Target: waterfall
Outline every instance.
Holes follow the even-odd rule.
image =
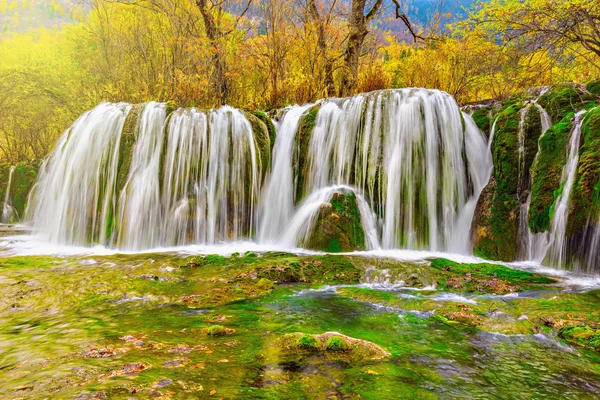
[[[312,105],[289,107],[277,126],[277,135],[273,152],[273,163],[271,172],[266,181],[261,200],[261,215],[258,238],[260,242],[276,242],[293,213],[294,208],[295,190],[292,161],[294,141],[301,117]]]
[[[251,125],[242,112],[227,106],[206,112],[193,109],[178,109],[167,120],[165,105],[152,102],[144,106],[135,130],[133,150],[127,149],[122,140],[123,130],[131,105],[104,103],[79,118],[60,140],[56,149],[43,164],[38,181],[31,197],[31,216],[35,229],[53,243],[82,245],[97,244],[131,250],[196,243],[213,243],[251,236],[256,228],[255,206],[258,201],[261,176],[255,140]],[[118,187],[121,173],[125,176],[123,187]],[[131,156],[130,164],[124,161]]]
[[[485,138],[481,135],[479,130],[474,121],[468,115],[463,115],[466,124],[465,135],[465,147],[468,159],[473,162],[473,166],[469,169],[473,186],[473,194],[462,209],[460,210],[453,236],[448,248],[448,250],[454,253],[465,254],[470,253],[472,250],[470,241],[463,239],[470,236],[470,231],[474,215],[479,198],[483,190],[488,183],[493,169],[493,163],[491,151],[483,152],[479,150],[486,147]],[[495,121],[490,134],[489,147],[493,139],[496,124]]]
[[[166,115],[166,107],[162,104],[151,102],[145,106],[139,122],[138,137],[133,151],[130,169],[126,182],[120,194],[118,219],[119,233],[118,243],[125,248],[137,250],[155,247],[160,244],[160,232],[156,228],[160,226],[162,216],[159,179],[160,159],[164,138],[164,126]]]
[[[15,166],[11,166],[9,172],[9,177],[6,191],[5,196],[1,218],[1,222],[6,224],[11,222],[15,215],[15,211],[11,203],[10,193],[12,184],[13,175],[16,168]]]
[[[467,114],[462,115],[453,99],[443,92],[417,89],[403,89],[371,93],[347,99],[330,99],[321,105],[308,149],[308,171],[304,193],[309,195],[319,189],[335,185],[347,185],[355,187],[363,194],[381,219],[381,239],[383,248],[398,248],[447,250],[451,247],[469,248],[469,235],[455,239],[460,212],[471,198],[477,197],[474,181],[486,181],[490,158],[481,132],[468,122],[464,124],[471,129],[463,129],[463,121],[472,120]],[[465,141],[474,147],[465,151]],[[474,174],[480,174],[475,180]]]
[[[195,109],[180,109],[171,116],[167,134],[162,199],[165,221],[160,229],[162,233],[161,244],[170,246],[194,243],[210,244],[251,237],[256,225],[255,205],[257,204],[260,187],[260,174],[256,144],[251,125],[242,112],[231,107],[226,106],[205,113]]]
[[[287,246],[301,246],[320,206],[330,200],[332,193],[351,191],[355,194],[367,248],[403,248],[468,253],[470,249],[469,231],[477,199],[488,181],[491,169],[491,153],[482,134],[469,115],[463,114],[451,96],[438,90],[402,89],[375,92],[344,99],[329,99],[321,103],[312,129],[303,129],[301,138],[298,126],[312,105],[289,107],[276,125],[277,133],[269,171],[262,163],[269,148],[242,111],[226,106],[213,110],[179,109],[168,115],[165,104],[151,102],[141,107],[104,103],[81,116],[63,135],[56,148],[43,164],[37,183],[31,195],[28,215],[36,231],[53,244],[100,245],[128,250],[192,244],[209,244],[246,239]]]
[[[68,129],[59,141],[56,148],[42,165],[37,184],[32,195],[32,213],[35,230],[42,233],[48,241],[55,243],[85,245],[95,243],[110,246],[114,227],[113,216],[117,200],[116,191],[117,168],[119,160],[121,135],[125,121],[131,107],[125,104],[115,104],[103,103],[91,111],[85,113]]]
[[[575,114],[569,145],[569,151],[567,161],[563,171],[562,181],[561,183],[562,191],[556,202],[554,209],[554,214],[551,223],[551,229],[550,260],[551,264],[561,266],[565,264],[566,242],[566,232],[568,216],[570,195],[575,179],[577,171],[579,158],[579,150],[581,134],[581,130],[584,120],[585,109]]]

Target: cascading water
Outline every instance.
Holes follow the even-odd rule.
[[[482,134],[468,115],[462,114],[453,99],[443,92],[417,89],[404,89],[371,93],[346,99],[330,99],[321,104],[307,150],[305,185],[300,190],[309,198],[320,190],[339,185],[349,186],[357,193],[363,194],[367,202],[379,217],[379,234],[383,248],[400,248],[469,251],[469,231],[473,212],[468,209],[461,215],[471,199],[475,201],[489,178],[491,158]],[[286,223],[279,226],[270,227],[272,235],[282,231]],[[310,211],[305,218],[314,215]],[[291,192],[285,196],[293,197]]]
[[[544,108],[536,102],[545,93],[543,90],[538,98],[525,106],[521,111],[518,129],[519,156],[518,161],[519,186],[517,196],[520,203],[519,209],[518,232],[518,253],[517,258],[520,260],[533,260],[541,262],[544,256],[548,241],[548,233],[543,233],[533,234],[529,228],[528,217],[531,199],[531,178],[527,169],[526,162],[526,122],[527,116],[533,105],[540,113],[541,133],[539,140],[543,137],[547,130],[551,129],[552,123],[551,118]],[[539,145],[535,158],[540,154]],[[522,198],[527,195],[525,199]]]
[[[165,104],[147,103],[139,113],[130,112],[131,105],[105,103],[80,117],[62,137],[56,149],[44,163],[30,202],[29,215],[35,230],[54,243],[84,245],[97,244],[131,250],[190,244],[209,244],[246,238],[290,247],[302,244],[319,207],[336,192],[354,191],[368,248],[406,248],[467,253],[470,249],[470,227],[475,205],[492,169],[490,152],[483,136],[469,115],[461,113],[455,101],[447,93],[418,89],[405,89],[375,92],[346,99],[331,99],[321,103],[313,130],[299,137],[299,122],[311,105],[290,107],[278,124],[271,168],[262,191],[263,174],[262,153],[256,133],[243,112],[227,106],[206,112],[195,109],[180,109],[167,116]],[[305,199],[294,209],[298,198]]]
[[[30,210],[34,224],[34,230],[42,233],[48,241],[55,243],[86,245],[94,243],[110,246],[114,227],[113,214],[117,204],[117,193],[116,184],[120,152],[121,136],[124,124],[131,107],[126,104],[115,104],[103,103],[91,111],[85,113],[68,129],[59,141],[57,147],[41,167],[39,178],[31,197],[32,201]]]
[[[76,245],[98,244],[132,250],[139,250],[159,246],[172,246],[193,243],[212,243],[251,236],[256,224],[255,207],[260,188],[260,173],[255,140],[251,125],[242,112],[227,106],[208,112],[191,109],[181,109],[174,112],[167,122],[165,104],[147,103],[137,124],[135,143],[132,151],[126,149],[121,136],[131,105],[104,103],[79,118],[60,140],[57,148],[44,163],[36,186],[31,197],[30,215],[36,231],[42,233],[50,242]],[[126,178],[123,187],[119,187],[118,177],[124,172]],[[129,170],[125,160],[131,156]]]
[[[551,265],[563,266],[566,260],[566,243],[567,239],[566,234],[569,206],[570,195],[575,179],[577,171],[579,159],[579,150],[581,134],[581,130],[586,110],[582,110],[575,114],[569,145],[569,151],[567,161],[563,171],[562,181],[561,183],[562,191],[556,202],[554,209],[554,214],[551,223],[549,258]]]
[[[283,246],[291,248],[302,245],[308,241],[312,226],[313,227],[321,205],[329,201],[332,196],[337,193],[355,192],[357,203],[361,216],[361,225],[365,235],[366,241],[365,246],[367,250],[371,250],[379,248],[379,244],[375,219],[375,215],[362,195],[356,192],[352,187],[341,185],[337,185],[316,190],[300,204],[297,211],[287,225],[287,229],[283,233],[279,242]]]
[[[170,118],[164,164],[163,194],[162,199],[165,221],[161,229],[163,233],[161,244],[170,246],[193,243],[214,243],[250,237],[255,229],[256,206],[260,189],[260,172],[256,144],[251,125],[242,112],[228,106],[219,109],[206,113],[193,109],[176,111]]]
[[[520,209],[520,224],[526,224],[527,228],[526,234],[527,236],[526,259],[541,263],[545,256],[549,241],[549,234],[546,232],[532,233],[528,225],[528,218],[531,201],[531,191],[528,196],[524,209]],[[533,103],[540,113],[542,131],[538,141],[538,148],[535,159],[541,153],[539,144],[546,133],[552,126],[552,121],[550,116],[546,110],[542,106],[537,103],[537,100],[546,92],[543,92]]]
[[[130,169],[127,180],[120,194],[118,220],[119,232],[118,243],[128,249],[142,249],[155,247],[160,244],[160,231],[156,228],[161,226],[162,214],[161,206],[159,177],[161,153],[164,139],[164,125],[166,117],[166,109],[164,105],[152,102],[145,106],[139,121],[138,137],[133,151]]]
[[[312,105],[294,106],[287,109],[282,119],[277,126],[277,135],[273,153],[273,163],[272,170],[266,181],[261,200],[262,204],[258,239],[262,242],[275,242],[279,239],[283,229],[292,216],[294,210],[295,188],[292,167],[293,150],[295,137],[301,117]]]
[[[470,242],[463,239],[469,237],[474,214],[480,196],[483,190],[489,181],[493,168],[493,164],[491,152],[491,143],[493,139],[495,128],[495,123],[493,124],[488,147],[489,151],[485,152],[480,151],[482,147],[486,147],[485,139],[472,119],[463,114],[466,126],[465,147],[468,159],[474,161],[473,164],[480,170],[470,169],[471,178],[473,185],[473,194],[459,213],[454,233],[447,249],[453,253],[466,254],[472,250]]]
[[[3,208],[1,218],[1,222],[7,224],[5,223],[10,223],[15,215],[15,211],[13,207],[12,207],[10,194],[14,172],[16,168],[15,166],[11,166],[9,172],[9,177],[5,195],[5,199],[3,204]]]

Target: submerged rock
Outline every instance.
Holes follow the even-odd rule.
[[[322,204],[311,230],[307,244],[307,248],[314,250],[332,252],[347,252],[365,250],[365,233],[361,224],[361,217],[355,193],[351,191],[333,193],[329,203]]]

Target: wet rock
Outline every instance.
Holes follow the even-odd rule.
[[[352,190],[333,194],[329,202],[322,205],[317,215],[316,220],[311,229],[306,245],[308,249],[331,252],[347,252],[365,250],[365,233],[361,224],[361,215],[358,206],[356,196]]]

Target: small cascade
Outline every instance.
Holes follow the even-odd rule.
[[[358,193],[351,187],[343,185],[337,185],[319,189],[314,192],[299,205],[297,210],[293,217],[289,222],[287,229],[282,234],[279,244],[287,248],[302,247],[309,239],[311,229],[314,225],[321,206],[329,201],[335,193],[355,192],[357,203],[361,217],[361,224],[362,228],[365,233],[365,246],[367,250],[371,250],[379,248],[379,244],[374,214],[364,197]]]
[[[85,113],[65,132],[54,151],[42,165],[37,183],[32,194],[31,210],[34,224],[34,230],[41,233],[49,241],[55,243],[81,245],[98,244],[109,246],[112,240],[114,225],[113,215],[117,204],[117,193],[116,186],[122,130],[131,106],[123,103],[116,104],[104,103]]]
[[[532,102],[528,104],[521,110],[518,135],[519,145],[519,184],[518,197],[520,204],[519,210],[518,231],[518,260],[534,260],[539,262],[543,259],[548,243],[548,234],[543,232],[541,233],[533,234],[530,229],[528,220],[531,197],[531,179],[529,171],[526,168],[525,162],[527,154],[525,154],[526,116],[533,105],[540,113],[541,133],[537,143],[552,126],[551,118],[544,108],[536,102],[545,93],[543,90],[539,97]],[[539,143],[538,148],[535,158],[540,154]]]
[[[468,159],[473,160],[478,169],[472,168],[470,170],[472,183],[474,192],[465,205],[460,211],[458,217],[455,227],[453,236],[447,249],[451,252],[459,254],[469,254],[472,250],[471,243],[463,238],[469,236],[474,215],[480,195],[488,183],[493,170],[493,163],[491,151],[485,152],[478,151],[486,146],[485,139],[480,133],[478,128],[473,120],[465,115],[464,118],[466,126],[466,131],[471,132],[465,135],[465,147]],[[491,141],[493,140],[496,124],[495,120],[491,130],[488,148],[491,150]]]
[[[160,244],[160,231],[155,228],[160,226],[162,217],[159,176],[161,154],[164,138],[164,127],[166,116],[166,108],[164,104],[152,102],[145,106],[139,122],[138,137],[133,151],[130,169],[126,182],[120,194],[118,220],[119,231],[118,244],[127,249],[137,250],[155,247]]]
[[[294,209],[295,189],[292,160],[295,137],[301,117],[312,105],[289,107],[277,126],[277,137],[274,145],[272,170],[266,181],[261,200],[262,204],[258,240],[263,243],[276,242],[288,222],[292,216]]]
[[[525,171],[526,167],[525,140],[526,142],[526,118],[531,106],[528,104],[521,110],[518,128],[518,142],[519,146],[518,167],[518,181],[517,198],[520,204],[519,209],[518,232],[517,236],[519,241],[518,246],[518,259],[523,260],[528,258],[529,241],[531,234],[528,224],[528,220],[529,200],[523,201],[523,192],[526,191],[528,192],[531,185],[529,174]]]
[[[551,242],[549,250],[549,260],[552,265],[561,266],[565,264],[566,258],[566,233],[569,205],[570,194],[574,183],[577,171],[579,159],[579,150],[581,134],[581,130],[586,110],[583,110],[576,113],[569,143],[569,151],[567,161],[563,170],[563,174],[561,183],[562,191],[556,202],[554,209],[554,214],[551,223],[551,229],[550,238]]]
[[[9,172],[9,177],[6,191],[5,196],[1,218],[1,222],[5,224],[11,223],[15,217],[19,218],[15,214],[15,210],[11,203],[11,199],[10,194],[14,172],[16,168],[15,166],[11,166]]]
[[[542,130],[542,135],[546,133],[552,126],[552,121],[550,116],[546,110],[540,105],[536,102],[533,102],[534,106],[539,110],[541,118]]]
[[[526,259],[540,263],[542,262],[546,254],[550,238],[548,232],[541,232],[533,234],[529,228],[528,223],[528,218],[531,201],[531,191],[527,198],[526,205],[520,210],[520,214],[525,211],[524,219],[522,221],[527,224],[527,255]],[[546,133],[552,126],[552,121],[550,116],[546,110],[542,106],[537,103],[538,99],[549,89],[545,89],[539,97],[532,104],[539,110],[540,114],[542,130],[540,137],[538,140],[538,150],[536,156],[536,160],[540,152],[540,148],[539,144]],[[519,218],[523,218],[521,214]]]

